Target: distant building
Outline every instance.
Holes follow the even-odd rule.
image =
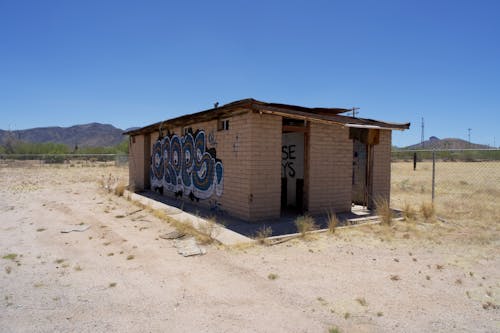
[[[372,207],[376,198],[390,199],[390,189],[391,131],[409,129],[410,123],[398,124],[340,115],[353,110],[333,108],[310,108],[284,104],[266,103],[251,99],[245,99],[204,111],[160,122],[126,132],[130,137],[129,162],[129,183],[136,192],[149,189],[204,205],[220,204],[228,214],[251,221],[277,217],[285,213],[317,213],[350,211],[352,203]]]

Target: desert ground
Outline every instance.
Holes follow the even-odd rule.
[[[94,164],[47,165],[22,163],[0,165],[0,332],[500,332],[500,223],[498,189],[487,187],[500,185],[499,164],[493,164],[484,185],[471,197],[436,201],[437,215],[426,219],[419,212],[419,208],[429,197],[429,164],[420,165],[415,173],[409,163],[394,163],[393,168],[393,206],[405,207],[409,219],[388,225],[370,225],[335,230],[270,246],[262,245],[227,247],[214,243],[206,245],[207,252],[204,256],[183,257],[178,254],[173,241],[158,236],[174,230],[161,216],[107,190],[106,185],[127,180],[127,168]],[[88,224],[90,229],[80,232],[60,233],[64,229],[81,227]],[[486,202],[481,191],[484,187],[498,199]],[[471,184],[469,180],[450,185],[461,189]]]

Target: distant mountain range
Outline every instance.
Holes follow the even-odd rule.
[[[46,143],[51,142],[56,143],[65,144],[72,148],[76,145],[79,147],[109,147],[117,145],[124,140],[123,132],[136,128],[131,128],[124,130],[120,129],[108,124],[94,123],[89,124],[77,125],[69,127],[45,127],[11,131],[0,130],[0,145],[4,145],[10,138],[19,141],[38,143]],[[453,138],[440,139],[434,136],[432,136],[422,144],[420,143],[398,149],[486,149],[491,148],[490,146],[472,143],[461,139]]]
[[[0,145],[4,145],[10,138],[15,140],[36,143],[46,143],[50,142],[64,144],[74,148],[76,144],[79,147],[109,147],[117,145],[125,139],[123,135],[124,130],[120,129],[108,124],[91,123],[89,124],[77,125],[69,127],[45,127],[11,131],[0,130]]]
[[[405,149],[437,149],[441,150],[452,149],[490,149],[491,147],[486,145],[471,143],[465,140],[454,138],[450,138],[440,139],[434,136],[430,136],[429,140],[424,141],[423,144],[419,143],[402,148]]]

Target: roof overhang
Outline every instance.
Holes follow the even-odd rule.
[[[187,126],[194,123],[212,120],[249,112],[263,113],[295,119],[304,120],[321,123],[339,125],[347,127],[372,128],[391,130],[404,130],[410,128],[410,123],[390,123],[371,119],[357,118],[339,114],[348,112],[353,110],[340,108],[310,108],[292,105],[273,103],[267,103],[251,99],[244,99],[227,104],[222,106],[175,118],[159,122],[137,129],[125,132],[124,134],[133,136],[157,131],[180,126]]]
[[[391,130],[403,130],[405,129],[393,127],[382,127],[374,125],[370,125],[352,124],[349,123],[344,125],[345,127],[354,128],[359,128],[372,129]]]
[[[335,114],[336,115],[313,114],[294,110],[290,110],[274,107],[264,106],[262,107],[257,107],[257,112],[276,115],[294,119],[305,120],[321,123],[339,125],[349,127],[367,128],[389,130],[404,130],[410,128],[410,123],[392,123],[369,119],[352,117]]]

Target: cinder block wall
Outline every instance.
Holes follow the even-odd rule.
[[[129,185],[132,190],[137,191],[144,190],[149,184],[149,158],[150,154],[149,139],[149,135],[147,135],[147,139],[143,134],[130,137],[129,142]]]
[[[351,210],[352,184],[352,168],[353,142],[349,137],[349,129],[341,126],[320,124],[312,122],[310,125],[310,133],[308,143],[308,147],[309,151],[307,164],[309,168],[308,172],[309,178],[308,185],[308,211],[312,214],[325,213],[329,211],[336,212],[343,212]]]
[[[215,148],[216,152],[216,157],[221,160],[224,168],[223,175],[224,182],[222,195],[219,197],[214,194],[210,199],[204,200],[200,200],[199,205],[204,206],[209,206],[209,200],[214,200],[221,204],[221,208],[229,214],[246,220],[250,219],[249,197],[250,189],[251,165],[250,161],[252,156],[250,134],[251,136],[251,113],[246,113],[229,117],[229,130],[217,131],[218,120],[188,124],[184,127],[177,127],[169,129],[171,133],[181,136],[184,134],[184,128],[190,128],[195,132],[198,130],[204,130],[207,137],[207,148]],[[154,143],[158,137],[158,131],[151,134],[150,152]],[[173,193],[165,191],[164,195],[174,197]],[[209,135],[214,137],[213,141],[208,140]],[[185,196],[183,200],[189,200]]]
[[[269,218],[276,218],[280,216],[281,175],[281,138],[282,124],[281,117],[256,114],[252,112],[246,113],[229,117],[229,130],[217,131],[217,120],[186,125],[194,130],[204,130],[207,136],[212,133],[215,138],[215,144],[207,143],[207,147],[216,149],[217,158],[221,160],[224,168],[224,184],[222,196],[218,197],[214,195],[211,199],[216,200],[222,205],[222,209],[231,215],[250,221],[254,221]],[[182,135],[183,128],[177,127],[170,130],[175,134]],[[208,205],[208,200],[201,200],[199,205]],[[153,133],[151,141],[155,141],[158,133]],[[166,191],[164,195],[173,195]]]
[[[374,146],[373,161],[373,181],[372,200],[383,199],[390,200],[390,183],[391,161],[391,143],[392,131],[388,130],[380,130],[380,139],[379,144]]]
[[[277,218],[280,216],[281,194],[281,156],[282,134],[282,117],[278,116],[263,114],[253,113],[249,114],[251,129],[249,144],[248,169],[249,167],[250,185],[249,193],[247,199],[250,206],[249,220],[254,221],[270,218]]]
[[[222,209],[226,211],[231,215],[247,220],[250,215],[249,204],[250,182],[251,168],[250,164],[251,158],[251,143],[249,138],[251,130],[250,113],[229,117],[229,130],[223,131],[216,131],[217,151],[217,157],[221,159],[224,167],[224,189],[220,201],[222,205]]]
[[[150,141],[149,151],[152,152],[153,147],[155,143],[158,140],[159,134],[158,130],[153,132],[149,133]],[[150,163],[150,162],[151,161],[147,162]]]

